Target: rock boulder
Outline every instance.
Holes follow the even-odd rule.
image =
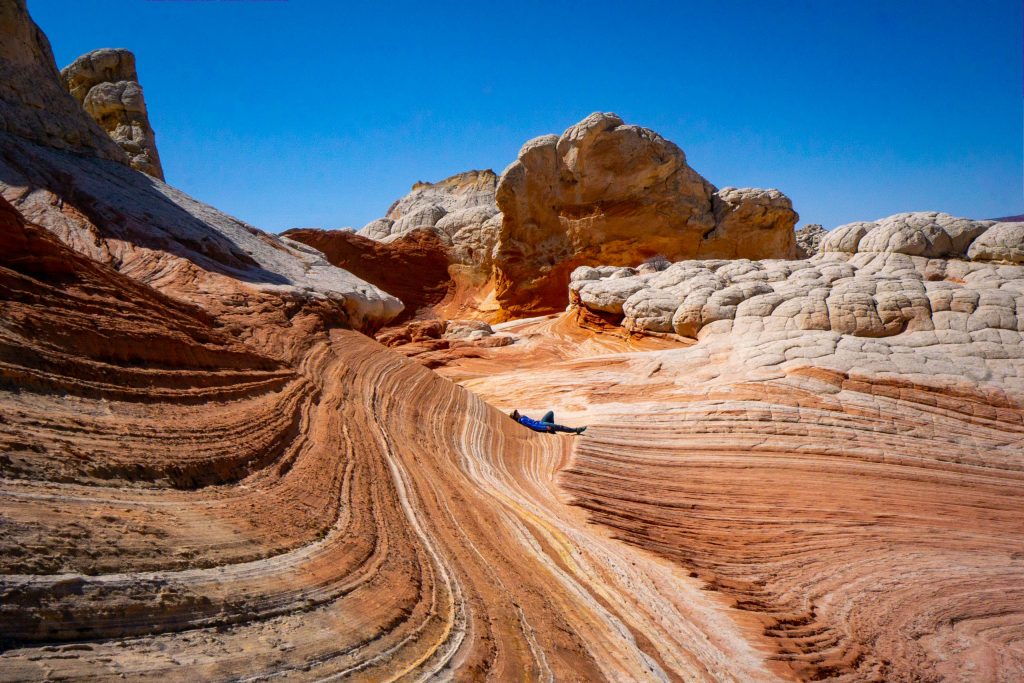
[[[525,143],[517,160],[504,171],[496,190],[496,201],[503,218],[495,253],[496,297],[507,317],[559,310],[565,306],[565,289],[571,272],[580,265],[631,265],[660,254],[672,260],[697,257],[750,258],[791,258],[796,254],[793,230],[797,217],[788,198],[777,190],[723,188],[720,192],[688,165],[682,149],[651,130],[624,123],[617,115],[596,112],[558,136],[546,135]]]

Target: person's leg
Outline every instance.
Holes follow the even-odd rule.
[[[549,410],[541,419],[541,422],[550,423],[554,423],[554,412]]]
[[[577,429],[558,424],[550,423],[549,427],[552,431],[559,432],[567,432],[578,433]]]

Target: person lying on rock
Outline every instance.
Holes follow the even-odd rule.
[[[554,415],[553,411],[548,411],[539,421],[520,414],[518,410],[515,410],[509,415],[519,423],[535,431],[548,433],[565,432],[581,434],[586,430],[586,427],[573,428],[554,423]]]

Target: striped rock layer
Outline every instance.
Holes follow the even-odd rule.
[[[614,680],[695,677],[711,680],[770,680],[773,676],[716,599],[673,563],[618,542],[562,499],[554,473],[567,462],[569,442],[526,431],[474,395],[354,331],[263,330],[268,344],[239,340],[218,316],[176,300],[74,251],[5,203],[0,218],[4,255],[0,275],[3,321],[0,517],[4,528],[0,568],[0,679],[163,677],[179,680],[264,678],[387,680],[429,678]],[[304,337],[283,357],[271,353],[295,334]]]
[[[966,342],[932,349],[908,332],[885,340],[887,344],[822,331],[759,337],[724,333],[664,348],[668,341],[597,334],[573,326],[573,313],[555,319],[498,326],[504,333],[521,335],[521,343],[488,351],[489,357],[458,360],[440,370],[504,409],[516,408],[534,417],[552,408],[559,422],[590,425],[556,480],[575,505],[622,540],[677,563],[733,607],[729,613],[781,679],[861,681],[1015,681],[1024,675],[1024,591],[1024,361],[1019,343]]]
[[[0,679],[359,680],[1016,681],[1024,675],[1024,473],[1024,371],[1019,328],[1020,223],[966,224],[936,216],[857,225],[831,237],[801,272],[774,262],[687,264],[710,291],[691,321],[699,342],[677,336],[674,307],[665,332],[641,322],[624,329],[616,313],[589,306],[581,288],[572,313],[498,328],[516,343],[480,349],[441,368],[455,383],[365,337],[401,312],[399,300],[331,265],[314,249],[263,233],[125,165],[124,155],[59,86],[48,45],[19,0],[0,0],[0,106]],[[505,415],[513,407],[591,426],[576,440],[527,431]],[[661,303],[630,319],[663,321]]]

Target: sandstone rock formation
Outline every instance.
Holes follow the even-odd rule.
[[[582,329],[566,330],[567,313],[560,318],[509,323],[498,328],[530,340],[439,369],[503,409],[517,408],[535,417],[552,408],[561,422],[591,425],[557,480],[579,507],[618,538],[678,563],[731,605],[730,612],[748,626],[747,637],[765,652],[777,679],[854,681],[935,680],[1013,681],[1024,673],[1024,660],[1016,646],[1024,613],[1023,504],[1024,346],[1005,330],[989,328],[964,335],[924,331],[877,339],[841,335],[829,330],[751,331],[732,328],[669,348],[634,348]]]
[[[62,87],[49,43],[46,37],[30,19],[24,0],[4,0],[0,5],[0,66],[0,131],[58,149],[70,149],[127,164],[124,152],[89,118],[81,115],[81,108]]]
[[[328,265],[321,254],[303,245],[273,237],[195,200],[173,188],[130,169],[122,152],[62,87],[46,39],[30,19],[21,0],[4,0],[0,5],[3,32],[17,40],[3,42],[0,70],[11,75],[14,87],[4,90],[6,132],[0,132],[0,193],[28,222],[49,230],[72,249],[179,300],[186,300],[214,314],[223,314],[219,324],[239,335],[257,335],[264,350],[286,355],[285,339],[252,330],[252,315],[315,327],[339,323],[372,331],[400,313],[401,302],[344,271]],[[30,78],[31,87],[21,87],[21,78]]]
[[[718,190],[689,167],[681,149],[649,130],[625,124],[613,114],[594,114],[559,136],[547,135],[527,142],[499,181],[491,171],[469,171],[435,183],[417,183],[410,194],[395,202],[384,217],[363,226],[358,235],[386,242],[417,228],[432,228],[450,248],[451,273],[461,301],[471,301],[467,308],[493,320],[564,309],[568,274],[580,264],[630,264],[649,257],[681,258],[698,256],[790,258],[796,255],[793,228],[797,218],[789,199],[777,190],[726,187]]]
[[[405,307],[401,314],[393,319],[391,323],[400,323],[444,301],[454,284],[449,272],[450,249],[436,232],[428,228],[420,228],[404,232],[384,243],[343,230],[298,229],[287,231],[283,236],[310,246],[322,252],[330,263],[351,273],[401,300]]]
[[[439,304],[431,294],[429,305],[416,289],[420,279],[410,272],[404,286],[396,271],[388,281],[375,279],[370,271],[362,271],[370,281],[397,295],[396,288],[404,287],[411,300],[402,299],[413,313],[427,304],[434,309],[425,316],[463,317],[468,316],[491,317],[497,307],[493,300],[492,257],[502,219],[493,199],[498,177],[490,170],[478,171],[474,170],[454,175],[436,183],[417,182],[407,195],[393,203],[385,217],[372,221],[358,231],[358,236],[390,245],[384,251],[395,254],[418,249],[426,237],[408,238],[412,234],[428,230],[434,233],[439,244],[430,246],[437,253],[443,248],[448,262],[447,297]],[[333,264],[345,268],[352,262],[335,260],[333,256],[352,242],[350,237],[327,231],[316,234],[316,247],[324,250]],[[441,291],[440,279],[431,274],[428,285],[433,291]],[[293,230],[290,234],[300,241],[306,241],[308,233]],[[334,247],[327,246],[333,239],[339,243]]]
[[[795,232],[796,248],[796,254],[797,258],[807,258],[819,252],[822,240],[829,233],[819,224],[809,224]]]
[[[486,222],[497,214],[494,199],[497,177],[492,170],[477,171],[473,170],[454,175],[436,183],[418,182],[413,185],[411,192],[393,203],[384,217],[371,222],[358,231],[360,236],[385,241],[410,230],[433,227],[446,244],[465,241],[479,241],[478,234]]]
[[[601,266],[576,271],[577,308],[568,314],[491,326],[477,321],[413,321],[403,329],[457,385],[364,336],[397,315],[399,303],[293,240],[268,236],[112,159],[88,141],[67,151],[75,137],[6,131],[0,139],[0,679],[171,680],[675,680],[756,682],[784,680],[1019,680],[1024,672],[1024,553],[1024,353],[1019,316],[1024,266],[1012,264],[1017,226],[912,214],[837,229],[831,249],[801,262],[705,261],[671,265],[656,257],[636,268]],[[667,333],[598,332],[575,325],[590,287],[607,286],[606,309],[639,282],[651,301],[677,297],[685,268],[719,299],[700,310],[698,341]],[[581,438],[536,434],[502,413],[514,408],[591,426]],[[333,257],[377,268],[382,247],[353,240]],[[0,0],[0,17],[17,16],[20,3]]]
[[[1024,222],[1000,222],[991,226],[977,239],[973,241],[967,254],[972,260],[990,261],[1004,263],[1020,264],[1024,263]]]
[[[525,340],[476,358],[452,360],[439,369],[502,408],[534,413],[553,408],[561,421],[591,423],[558,481],[590,517],[632,544],[676,561],[747,616],[780,676],[802,680],[1014,680],[1024,673],[1024,659],[1012,644],[1021,636],[1024,521],[1024,267],[963,256],[998,225],[937,214],[902,214],[882,221],[845,226],[828,235],[833,249],[804,261],[688,260],[651,274],[613,266],[577,270],[572,284],[579,308],[558,318],[508,323],[497,328]],[[568,333],[564,322],[585,313],[613,318],[665,345],[678,333],[676,348],[632,350],[625,339],[603,347],[588,328]],[[990,245],[1017,229],[1001,227]],[[851,253],[839,250],[860,235]]]
[[[98,158],[86,147],[61,152],[5,132],[0,137],[0,385],[0,520],[0,670],[5,678],[230,680],[248,677],[411,679],[444,677],[615,680],[703,675],[770,681],[763,659],[719,611],[720,604],[667,560],[636,552],[580,518],[561,498],[551,475],[571,443],[526,431],[476,397],[347,327],[371,330],[397,313],[397,301],[327,263],[311,248],[266,235],[122,164]]]
[[[254,310],[287,319],[289,310],[308,304],[320,307],[329,319],[360,329],[376,329],[403,310],[400,301],[324,260],[323,255],[304,245],[271,236],[195,200],[173,188],[122,165],[87,156],[49,149],[6,134],[0,134],[0,193],[31,222],[49,230],[74,249],[177,298],[185,298],[209,310],[237,313],[240,321]]]
[[[502,219],[493,199],[497,178],[492,170],[462,172],[436,183],[417,182],[409,194],[393,203],[386,215],[367,224],[354,237],[339,231],[291,230],[286,235],[323,251],[331,263],[351,271],[401,299],[406,304],[406,312],[397,323],[421,313],[421,317],[492,317],[497,307],[493,301],[492,258]],[[397,258],[393,269],[386,265],[387,258]],[[342,254],[355,254],[354,250],[359,252],[359,262]],[[441,275],[441,260],[446,262],[446,273]]]
[[[4,521],[0,567],[0,670],[10,679],[152,677],[216,680],[246,676],[427,678],[453,670],[472,678],[514,676],[616,680],[697,674],[766,682],[772,678],[737,626],[719,615],[720,604],[665,560],[639,553],[580,519],[561,499],[552,475],[571,443],[524,430],[468,392],[352,331],[318,329],[308,321],[331,313],[314,298],[275,301],[221,280],[215,292],[198,287],[169,259],[167,274],[139,269],[152,287],[73,250],[6,203],[0,203],[0,397],[4,418],[0,425],[0,512]],[[488,330],[469,322],[451,331],[456,339]]]
[[[138,82],[134,54],[125,49],[99,49],[81,56],[60,71],[61,82],[71,95],[126,153],[132,167],[159,179],[165,180],[156,146],[155,135],[150,124],[141,86]]]
[[[723,188],[719,191],[689,166],[681,149],[652,131],[625,123],[615,114],[594,113],[559,136],[546,135],[525,143],[517,161],[504,170],[495,195],[503,218],[495,254],[496,297],[508,316],[560,310],[565,307],[565,290],[571,271],[581,265],[630,265],[658,253],[672,260],[699,257],[745,258],[792,258],[795,254],[793,227],[798,217],[787,198],[776,190]]]
[[[984,245],[1006,243],[1011,233],[1024,224],[994,224],[990,221],[973,221],[935,213],[898,214],[876,223],[855,223],[837,228],[823,240],[823,253],[803,261],[681,261],[658,273],[640,274],[633,270],[581,268],[574,272],[570,289],[570,299],[591,310],[618,317],[627,330],[669,332],[696,338],[704,327],[763,326],[764,331],[823,330],[860,337],[892,336],[907,331],[955,330],[965,332],[986,328],[1017,330],[1015,294],[988,292],[1004,283],[1012,293],[1021,273],[987,261],[1010,261],[1005,252]],[[950,308],[951,298],[974,302],[967,308]],[[975,262],[948,258],[968,254],[977,256]],[[974,310],[982,302],[997,309]],[[985,237],[995,229],[995,238]]]

